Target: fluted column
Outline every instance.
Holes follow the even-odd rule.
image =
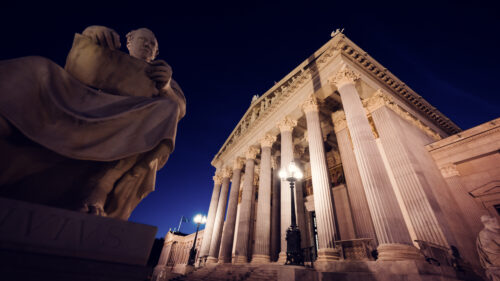
[[[200,251],[199,257],[204,258],[208,256],[209,252],[215,218],[219,197],[221,187],[222,179],[221,175],[217,171],[213,178],[214,182],[214,186],[213,190],[206,223],[203,238],[202,245]]]
[[[256,217],[255,240],[254,249],[252,257],[252,263],[266,263],[270,262],[270,245],[271,223],[271,183],[272,179],[271,162],[271,146],[276,140],[276,136],[267,134],[260,142],[261,146],[261,159],[260,168],[258,200]]]
[[[295,207],[296,211],[297,225],[300,231],[301,237],[301,248],[307,247],[309,240],[309,232],[306,227],[307,223],[306,222],[305,214],[304,197],[303,195],[304,181],[300,180],[295,183],[295,189],[294,187],[295,195]],[[305,148],[298,145],[294,146],[294,154],[293,158],[297,166],[304,172],[304,168],[302,163],[301,158],[305,151]],[[305,257],[307,261],[308,257]]]
[[[260,150],[254,147],[250,147],[246,154],[246,160],[244,180],[242,194],[242,198],[240,208],[238,231],[237,230],[236,241],[235,254],[233,262],[239,264],[248,262],[248,243],[250,235],[250,224],[252,205],[254,174],[255,158],[259,151]]]
[[[317,262],[327,262],[339,259],[339,254],[335,247],[335,242],[334,244],[336,224],[334,216],[334,210],[329,178],[324,148],[323,140],[320,123],[318,105],[313,95],[303,103],[302,108],[306,116],[309,148],[314,201],[317,224],[318,238],[318,255]]]
[[[285,180],[281,180],[281,199],[280,204],[281,214],[280,218],[281,230],[280,237],[281,235],[281,250],[279,254],[278,263],[284,263],[286,260],[286,252],[287,248],[286,237],[286,231],[291,223],[291,198],[289,182]],[[288,167],[289,163],[293,160],[293,145],[292,134],[293,128],[297,125],[297,121],[290,118],[286,117],[277,124],[281,134],[281,167]]]
[[[276,261],[280,250],[280,180],[278,176],[278,164],[276,158],[273,158],[272,163],[272,206],[271,237],[271,261]]]
[[[241,171],[244,163],[242,159],[237,158],[234,162],[233,167],[233,173],[232,178],[231,191],[229,197],[226,219],[223,229],[218,263],[231,263],[233,240],[235,228],[237,207],[238,203],[238,199],[240,183]]]
[[[222,184],[215,218],[213,231],[212,238],[210,245],[209,256],[207,259],[207,263],[216,263],[218,259],[221,237],[222,230],[224,223],[224,218],[226,209],[228,190],[229,188],[230,178],[232,174],[232,169],[226,166],[222,171]]]
[[[348,191],[350,203],[354,221],[356,238],[373,238],[376,244],[376,236],[368,205],[366,197],[353,150],[350,139],[344,112],[340,110],[332,113],[332,120],[334,124],[334,129],[336,136],[340,154]]]
[[[398,107],[393,102],[391,98],[379,89],[373,96],[363,102],[366,106],[366,108],[371,114],[382,146],[386,156],[399,192],[401,195],[401,205],[405,208],[408,213],[408,221],[411,225],[410,228],[415,234],[416,239],[422,240],[434,243],[442,246],[449,247],[448,242],[444,234],[445,229],[447,222],[441,221],[440,223],[432,206],[437,209],[436,212],[442,213],[431,190],[431,187],[425,177],[421,175],[421,168],[418,160],[415,156],[419,148],[413,146],[407,138],[407,129],[400,125],[398,115],[386,106]],[[422,146],[421,152],[427,153]]]
[[[368,120],[359,95],[355,87],[355,81],[361,78],[359,74],[344,66],[331,80],[338,88],[345,113],[348,127],[352,141],[356,160],[372,217],[379,244],[378,248],[379,260],[393,260],[418,259],[423,258],[416,248],[412,246],[412,242],[387,172],[384,166],[382,157],[378,149]]]

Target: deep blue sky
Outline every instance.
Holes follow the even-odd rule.
[[[187,116],[179,123],[176,149],[164,169],[158,174],[156,191],[148,196],[135,210],[129,220],[159,226],[158,236],[164,236],[170,227],[176,227],[182,215],[190,217],[199,212],[207,213],[212,189],[214,168],[209,163],[246,110],[253,95],[263,93],[326,42],[335,28],[345,28],[345,34],[404,82],[465,130],[500,116],[500,97],[498,90],[500,75],[499,42],[500,10],[492,4],[475,1],[458,4],[454,1],[411,2],[363,1],[280,1],[252,2],[182,1],[162,1],[156,4],[145,1],[122,1],[115,3],[80,1],[66,1],[63,5],[40,0],[34,3],[18,0],[19,4],[2,4],[0,8],[0,60],[30,55],[45,56],[62,65],[71,46],[74,32],[80,32],[88,25],[104,25],[115,29],[121,36],[124,49],[126,32],[139,27],[148,27],[156,33],[160,47],[160,58],[165,60],[172,66],[175,78],[184,90],[187,100]],[[182,232],[192,232],[196,228],[191,222],[182,227]]]

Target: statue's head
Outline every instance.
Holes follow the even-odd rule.
[[[129,54],[133,57],[144,60],[148,62],[153,61],[159,53],[158,43],[156,38],[153,32],[145,27],[130,31],[126,36],[127,38],[127,49],[129,50]]]
[[[481,216],[481,222],[484,224],[485,228],[486,229],[497,232],[500,231],[500,226],[496,217],[493,217],[488,215],[485,215]]]

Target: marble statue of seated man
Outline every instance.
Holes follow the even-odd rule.
[[[107,54],[119,57],[132,65],[144,66],[135,70],[138,76],[145,76],[147,81],[154,83],[150,94],[139,96],[122,87],[135,78],[124,69],[114,65],[112,60],[108,66],[121,91],[114,92],[105,90],[109,80],[99,81],[104,87],[88,84],[77,75],[79,70],[88,71],[84,66],[74,65],[66,70],[49,60],[41,57],[29,57],[0,61],[0,162],[0,196],[123,219],[127,219],[140,201],[154,189],[156,172],[164,166],[173,150],[178,122],[185,114],[186,103],[182,90],[172,78],[172,70],[164,60],[154,60],[158,52],[158,43],[154,35],[149,29],[143,28],[132,31],[127,35],[127,46],[130,56],[120,52],[120,37],[114,30],[102,26],[90,26],[81,33]],[[140,91],[142,86],[129,83]]]

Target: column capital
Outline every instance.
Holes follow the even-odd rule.
[[[297,120],[292,119],[289,117],[285,117],[285,118],[278,122],[277,125],[280,130],[280,132],[292,132],[293,128],[297,125]]]
[[[216,173],[213,177],[214,184],[219,185],[222,183],[222,179],[223,179],[220,173],[221,172],[216,172]]]
[[[232,174],[232,168],[227,166],[223,168],[221,173],[223,178],[231,178]]]
[[[315,96],[314,95],[310,95],[302,104],[301,106],[303,111],[306,113],[311,112],[319,112],[319,109],[317,100]]]
[[[337,133],[346,128],[347,126],[347,124],[345,114],[343,110],[339,110],[334,112],[333,112],[331,116],[332,117],[332,121],[334,125],[334,131]]]
[[[441,174],[442,174],[444,178],[449,178],[455,176],[460,176],[460,174],[458,170],[456,169],[456,165],[452,163],[449,163],[442,167],[440,167]]]
[[[385,105],[393,104],[393,98],[391,97],[380,89],[378,89],[371,97],[363,100],[363,105],[368,112],[370,113],[376,110]]]
[[[330,82],[338,88],[342,87],[344,85],[349,84],[353,84],[358,80],[360,79],[361,75],[345,65],[339,70],[339,71],[330,78]]]
[[[236,157],[236,158],[233,163],[233,170],[242,169],[244,164],[244,159],[240,157]]]
[[[262,148],[265,147],[271,147],[274,142],[276,141],[277,137],[273,135],[269,134],[267,134],[260,140],[260,144]]]
[[[251,146],[251,148],[250,146],[246,153],[246,160],[251,159],[255,160],[258,153],[259,153],[259,149],[256,147]]]

